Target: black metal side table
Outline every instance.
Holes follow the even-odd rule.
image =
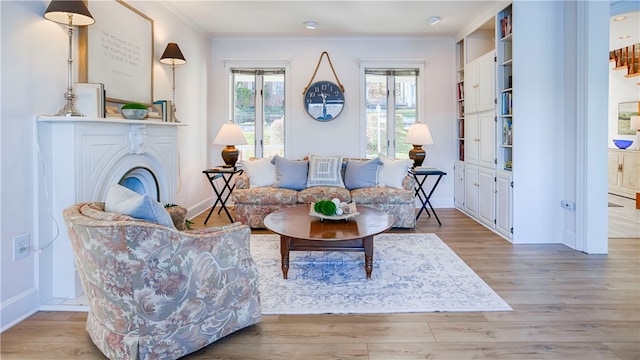
[[[408,171],[413,176],[417,183],[415,190],[415,195],[420,201],[422,205],[416,216],[416,221],[424,210],[430,218],[431,215],[426,206],[430,208],[439,225],[442,225],[438,217],[436,212],[430,203],[430,199],[441,179],[446,173],[437,169],[412,169]],[[430,176],[437,176],[437,179],[427,194],[425,187],[426,179]]]
[[[223,209],[233,224],[234,220],[226,207],[226,203],[235,187],[235,183],[231,184],[231,180],[237,175],[243,174],[243,170],[238,168],[233,168],[215,167],[217,168],[208,169],[203,171],[210,183],[214,191],[216,198],[210,211],[204,223],[206,225],[217,204],[220,203],[221,207],[218,211],[219,215]],[[223,184],[220,188],[216,187],[215,182],[218,178],[223,180]],[[226,196],[224,195],[226,190]]]

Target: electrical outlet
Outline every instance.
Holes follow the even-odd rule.
[[[575,203],[564,200],[561,201],[561,206],[566,209],[571,210],[575,210]]]
[[[26,234],[19,235],[13,238],[13,259],[14,261],[28,256],[30,253],[30,237],[28,233]]]

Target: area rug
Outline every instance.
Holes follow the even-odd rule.
[[[278,235],[251,235],[251,253],[258,265],[260,276],[260,286],[263,314],[361,314],[415,312],[512,311],[511,307],[499,296],[445,244],[434,234],[393,234],[380,234],[374,238],[374,262],[371,280],[367,280],[364,268],[364,252],[327,252],[291,251],[290,256],[290,266],[287,280],[282,278]]]

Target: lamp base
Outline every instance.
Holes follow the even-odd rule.
[[[82,114],[76,111],[73,105],[69,106],[69,104],[67,104],[55,115],[58,116],[65,116],[69,117],[74,116],[83,116]]]
[[[222,150],[221,155],[227,167],[235,167],[235,165],[238,159],[239,151],[234,145],[228,145]]]
[[[413,145],[413,150],[412,148],[409,152],[409,158],[413,160],[415,162],[414,163],[413,167],[417,167],[421,166],[426,156],[426,152],[422,149],[422,145]]]

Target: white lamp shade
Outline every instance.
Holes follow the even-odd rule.
[[[405,139],[405,143],[416,145],[426,145],[433,144],[432,136],[431,136],[429,128],[426,124],[418,123],[413,123],[410,128]]]
[[[640,130],[640,116],[631,116],[630,119],[630,130],[636,131]]]
[[[242,131],[238,125],[233,123],[225,123],[222,127],[215,138],[212,144],[221,145],[244,145],[248,144],[248,143],[242,132]]]

